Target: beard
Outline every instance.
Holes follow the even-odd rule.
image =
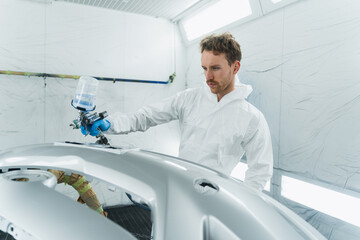
[[[213,94],[216,94],[224,92],[227,93],[228,91],[226,90],[230,89],[230,92],[233,88],[234,82],[234,75],[232,80],[231,78],[231,70],[229,70],[228,74],[221,79],[220,81],[215,79],[207,80],[206,82],[210,89]]]

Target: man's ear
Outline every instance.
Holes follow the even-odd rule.
[[[234,64],[234,74],[236,74],[239,70],[241,65],[239,61],[235,61]]]

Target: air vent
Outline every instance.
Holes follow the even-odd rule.
[[[202,194],[209,195],[217,193],[219,190],[219,186],[214,183],[213,183],[206,179],[200,178],[201,179],[196,179],[194,182],[194,187],[196,191]]]

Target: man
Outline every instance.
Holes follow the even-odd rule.
[[[99,133],[98,128],[110,134],[125,134],[136,131],[145,131],[150,127],[177,119],[179,120],[181,132],[181,138],[179,150],[179,157],[207,166],[229,175],[246,151],[248,167],[244,182],[253,188],[261,191],[272,175],[273,161],[271,139],[267,123],[262,113],[252,105],[245,100],[252,90],[250,86],[244,85],[235,88],[235,77],[240,68],[241,52],[239,44],[229,32],[219,35],[211,35],[203,39],[200,44],[201,52],[201,62],[208,87],[193,89],[188,89],[162,101],[162,102],[144,107],[133,113],[129,114],[117,113],[109,116],[108,120],[101,120],[87,127],[91,135],[95,136]],[[87,130],[82,126],[82,133],[87,135]]]

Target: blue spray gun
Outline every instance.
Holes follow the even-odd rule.
[[[83,126],[89,132],[87,128],[92,125],[97,121],[106,118],[108,115],[106,111],[102,112],[98,114],[96,112],[90,113],[95,110],[96,106],[95,105],[95,101],[98,85],[98,80],[92,77],[81,76],[79,80],[76,90],[75,96],[71,103],[73,107],[79,110],[79,117],[73,121],[70,125],[75,129],[79,129]],[[95,143],[100,144],[109,145],[108,139],[104,135],[98,127],[99,134],[95,137],[99,139]]]

